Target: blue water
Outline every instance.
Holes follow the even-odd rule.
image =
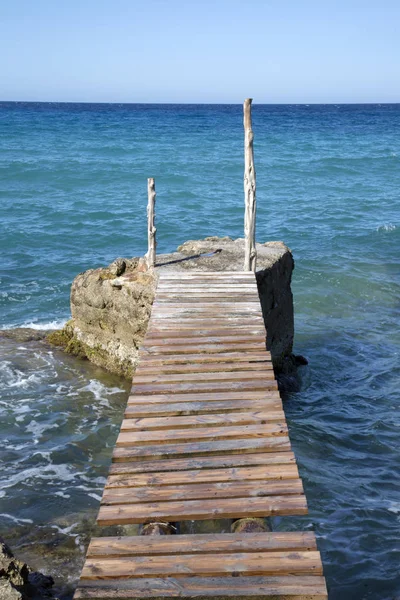
[[[296,322],[295,351],[309,358],[309,366],[302,369],[303,390],[288,397],[285,404],[294,448],[306,488],[311,513],[305,518],[275,520],[275,528],[316,528],[332,600],[388,600],[400,594],[398,567],[400,555],[399,329],[400,247],[400,105],[333,105],[287,106],[253,105],[257,178],[257,240],[284,240],[292,249],[296,264],[293,281]],[[69,286],[77,272],[110,263],[115,257],[143,254],[146,249],[146,177],[156,177],[158,252],[173,251],[182,241],[213,235],[243,235],[243,135],[241,106],[45,104],[0,103],[0,184],[1,244],[0,327],[33,324],[40,328],[69,318]],[[0,500],[0,535],[25,536],[21,549],[29,547],[32,524],[46,530],[64,514],[74,514],[73,544],[80,558],[79,523],[97,513],[97,494],[106,471],[107,451],[95,441],[99,427],[109,427],[109,435],[101,434],[111,447],[118,427],[117,408],[124,404],[125,384],[59,354],[39,346],[35,354],[18,344],[2,342],[0,360],[3,388],[0,407],[4,410],[3,433],[18,448],[3,458],[8,475],[16,470],[20,475]],[[32,471],[32,446],[45,454],[36,458],[35,467],[53,472],[51,483],[60,493],[45,515],[41,499],[49,482]],[[62,482],[62,472],[51,471],[51,465],[63,465],[60,450],[66,447],[66,431],[73,439],[74,473],[68,472],[68,492]],[[97,408],[83,431],[70,405],[74,397],[83,411],[92,402]],[[59,544],[52,547],[55,564],[60,565],[60,549],[67,547],[68,527],[62,522]],[[92,470],[82,491],[82,472],[89,455],[105,467]],[[34,399],[42,395],[55,404],[52,417]],[[22,502],[12,502],[23,494],[29,499],[30,512]],[[31,469],[32,480],[24,480],[25,469]]]

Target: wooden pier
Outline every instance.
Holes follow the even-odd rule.
[[[254,272],[199,272],[161,273],[147,335],[140,351],[140,358],[98,515],[98,524],[102,526],[158,522],[293,515],[306,515],[307,503],[290,444],[286,422],[269,354],[265,348],[265,331]],[[75,599],[198,598],[278,598],[326,600],[327,595],[320,557],[313,532],[266,532],[106,537],[93,538],[90,544]]]

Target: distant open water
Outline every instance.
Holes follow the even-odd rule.
[[[296,322],[295,352],[305,355],[311,363],[302,370],[303,388],[284,402],[292,441],[309,501],[309,517],[274,520],[275,529],[316,528],[331,600],[391,600],[400,594],[400,440],[399,291],[400,283],[400,105],[253,106],[258,197],[257,240],[284,240],[292,249],[296,263],[293,281]],[[1,236],[0,327],[28,326],[43,327],[57,326],[69,317],[69,287],[76,273],[107,264],[118,256],[140,255],[146,251],[146,177],[156,177],[158,251],[173,251],[182,241],[213,235],[243,236],[243,139],[241,106],[48,104],[0,103],[0,202]],[[9,340],[0,342],[0,461],[0,533],[35,566],[73,584],[82,563],[83,547],[91,532],[127,392],[127,382],[39,344],[21,344]]]

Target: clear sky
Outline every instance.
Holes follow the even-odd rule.
[[[0,0],[0,100],[124,102],[203,102],[240,103],[250,95],[258,103],[400,102],[400,0],[86,0]]]

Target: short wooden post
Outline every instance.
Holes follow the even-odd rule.
[[[147,209],[148,231],[148,251],[146,255],[146,260],[148,267],[154,267],[156,263],[156,238],[155,215],[155,207],[156,197],[155,186],[155,182],[154,178],[148,178],[148,204]]]
[[[244,234],[245,232],[245,250],[244,271],[255,271],[257,258],[255,240],[256,199],[256,176],[254,164],[253,143],[254,136],[252,128],[251,109],[252,99],[249,98],[244,101],[244,119],[245,141],[245,158],[244,181],[245,205]]]

